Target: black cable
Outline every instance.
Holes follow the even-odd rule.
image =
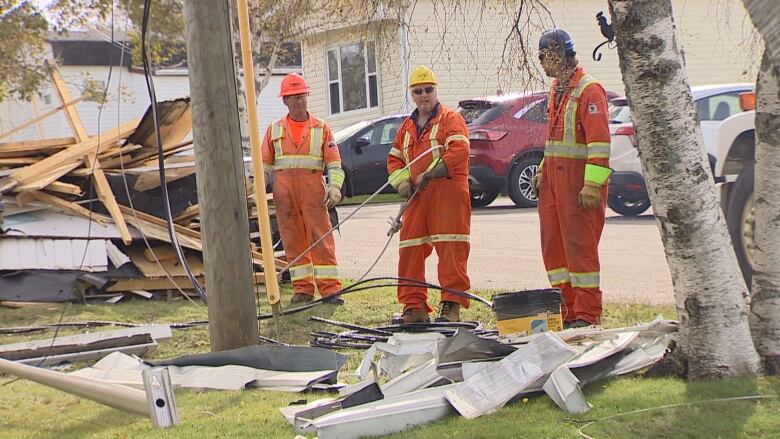
[[[152,114],[155,128],[155,133],[157,145],[158,161],[161,189],[164,204],[169,235],[173,246],[176,251],[179,260],[187,275],[194,287],[198,295],[204,303],[207,303],[207,297],[205,292],[192,272],[178,240],[174,226],[165,174],[164,152],[160,130],[160,124],[155,91],[151,71],[151,64],[148,56],[147,35],[149,28],[150,4],[150,0],[144,0],[144,5],[141,34],[141,46],[143,66],[147,89],[151,103]]]

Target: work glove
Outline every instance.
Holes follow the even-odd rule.
[[[439,160],[437,164],[431,169],[419,175],[416,180],[416,186],[419,191],[423,191],[428,184],[429,184],[431,180],[436,179],[444,178],[448,177],[448,169],[443,161]]]
[[[397,191],[400,196],[406,200],[410,199],[413,194],[413,190],[411,185],[408,180],[404,180],[397,185]]]
[[[329,185],[326,189],[325,197],[324,201],[328,209],[332,208],[339,204],[342,198],[341,189]]]
[[[590,182],[586,182],[582,189],[579,195],[579,204],[582,208],[587,209],[594,209],[600,207],[602,202],[601,197],[600,185],[596,185]]]
[[[533,176],[531,181],[532,185],[533,195],[538,198],[539,194],[539,189],[541,182],[542,175],[541,171],[537,171]]]

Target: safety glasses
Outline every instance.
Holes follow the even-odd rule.
[[[430,94],[435,90],[435,86],[426,86],[428,87],[412,89],[411,92],[417,95],[422,95],[423,93]]]

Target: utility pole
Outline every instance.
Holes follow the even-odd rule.
[[[229,0],[185,0],[184,13],[191,99],[193,112],[193,138],[195,146],[197,185],[203,239],[208,299],[209,330],[212,352],[258,344],[259,341],[250,247],[243,160],[230,29]]]

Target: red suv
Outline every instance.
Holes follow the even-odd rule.
[[[465,100],[459,102],[459,111],[468,125],[471,150],[469,181],[472,207],[484,207],[493,202],[499,193],[508,194],[517,207],[536,207],[537,201],[531,190],[531,179],[536,172],[543,156],[547,122],[546,109],[548,92],[533,92],[522,94],[511,94]]]
[[[460,101],[458,110],[468,125],[471,150],[469,181],[472,207],[484,207],[493,202],[499,193],[508,194],[517,207],[535,207],[538,201],[532,191],[531,182],[543,157],[547,123],[547,100],[549,92],[541,91],[518,94],[508,94]],[[606,91],[609,99],[617,96],[615,92]]]

